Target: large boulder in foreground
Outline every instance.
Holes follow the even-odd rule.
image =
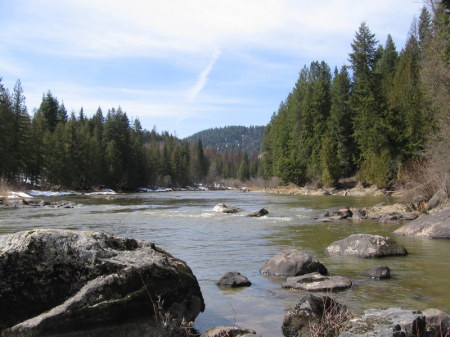
[[[407,250],[400,244],[390,238],[377,235],[363,234],[354,234],[344,239],[336,241],[326,248],[325,252],[330,255],[347,255],[366,258],[401,255],[407,255]]]
[[[337,276],[329,276],[321,275],[320,273],[314,272],[315,273],[304,274],[306,275],[288,277],[286,282],[282,283],[282,287],[285,288],[299,290],[309,291],[313,292],[318,291],[323,291],[328,292],[339,291],[347,289],[351,287],[352,283],[351,279],[345,277]]]
[[[288,249],[282,251],[270,259],[264,262],[260,270],[262,274],[273,276],[297,276],[314,272],[318,272],[323,275],[327,274],[327,268],[318,260],[312,256],[296,249]]]
[[[395,231],[393,233],[397,235],[407,236],[424,237],[422,238],[450,239],[450,208],[446,208],[436,212],[432,214],[423,214],[418,218],[410,222],[399,228]]]
[[[288,312],[283,321],[281,329],[284,337],[303,337],[326,336],[338,336],[340,332],[345,330],[349,326],[348,323],[352,315],[345,306],[327,296],[317,296],[306,292],[300,299],[297,305]]]
[[[185,262],[175,258],[152,243],[114,236],[103,232],[80,232],[64,230],[33,230],[0,236],[0,328],[3,336],[57,336],[64,333],[73,336],[109,336],[132,335],[123,331],[118,327],[137,323],[129,328],[134,331],[139,322],[143,322],[150,327],[151,333],[145,336],[162,335],[158,328],[161,317],[168,313],[175,320],[185,319],[191,322],[204,308],[204,301],[197,280]]]

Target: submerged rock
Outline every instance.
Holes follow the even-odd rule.
[[[404,236],[411,236],[427,238],[435,238],[450,239],[450,207],[438,211],[432,214],[423,214],[418,218],[404,225],[393,232],[394,234]]]
[[[340,220],[350,218],[352,217],[352,212],[349,207],[343,206],[339,206],[341,207],[336,207],[325,210],[319,217],[322,221],[325,219],[336,220]]]
[[[356,221],[360,221],[368,219],[367,218],[367,211],[363,209],[355,208],[357,209],[352,209],[352,220]]]
[[[318,260],[310,255],[295,249],[290,249],[282,251],[270,259],[264,262],[260,270],[261,274],[276,276],[297,276],[314,272],[317,272],[321,274],[327,274],[327,270],[323,264]]]
[[[347,255],[365,258],[400,255],[407,255],[407,250],[400,244],[390,238],[377,235],[363,234],[354,234],[344,239],[336,241],[326,248],[325,252],[330,255]]]
[[[143,322],[156,331],[158,315],[169,313],[176,320],[186,319],[191,322],[204,308],[204,302],[197,280],[185,262],[175,258],[152,243],[114,236],[103,232],[56,230],[47,229],[22,232],[0,236],[0,327],[3,336],[56,336],[69,333],[74,335],[104,336],[104,331],[113,331],[113,327],[132,322]],[[88,332],[97,330],[98,334]]]
[[[282,287],[286,288],[309,291],[339,291],[347,289],[352,286],[352,282],[349,278],[338,276],[324,276],[319,273],[315,272],[300,276],[288,277],[286,282],[282,283]]]
[[[387,266],[378,266],[369,270],[369,275],[371,278],[378,279],[386,279],[391,277],[390,270],[391,269]]]
[[[217,282],[216,283],[217,285],[223,287],[232,287],[230,288],[239,287],[244,287],[251,286],[251,282],[248,279],[248,278],[238,272],[228,272]]]
[[[269,213],[268,210],[267,210],[263,208],[259,209],[261,210],[254,211],[248,214],[247,216],[250,217],[259,217],[267,215]]]
[[[240,209],[234,206],[229,206],[223,203],[218,203],[220,204],[215,205],[213,209],[214,212],[230,214],[231,213],[237,213],[241,210]]]

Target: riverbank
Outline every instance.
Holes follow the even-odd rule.
[[[260,187],[247,187],[246,189],[250,192],[270,193],[284,195],[301,195],[324,196],[329,195],[352,196],[400,196],[402,192],[388,190],[380,188],[374,185],[367,187],[364,186],[360,183],[356,183],[347,185],[342,188],[328,188],[324,187],[320,188],[316,188],[305,186],[299,186],[292,184],[285,186],[258,188]]]

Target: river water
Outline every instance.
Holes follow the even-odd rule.
[[[389,236],[399,225],[382,225],[372,221],[357,223],[346,221],[331,223],[321,223],[314,219],[323,209],[338,206],[363,207],[391,201],[381,197],[298,196],[288,196],[230,191],[148,193],[116,195],[112,200],[85,196],[63,197],[81,205],[71,209],[28,208],[0,210],[0,234],[38,228],[56,228],[78,230],[96,230],[153,242],[176,257],[186,261],[199,281],[206,305],[206,311],[198,316],[195,325],[201,332],[214,325],[235,325],[253,329],[267,337],[282,336],[280,327],[286,311],[298,302],[299,294],[279,287],[282,280],[260,275],[259,268],[263,262],[283,249],[296,248],[314,255],[326,266],[330,274],[350,277],[355,283],[350,290],[332,295],[356,312],[371,308],[387,308],[392,306],[421,310],[432,307],[450,312],[450,240],[434,240],[399,237],[394,237],[408,249],[409,255],[405,257],[391,257],[379,259],[360,259],[352,257],[330,257],[323,252],[330,243],[356,233],[365,233]],[[238,271],[250,279],[252,287],[235,290],[221,289],[214,284],[227,271]],[[393,278],[387,280],[371,280],[366,275],[367,270],[377,265],[389,265]],[[225,203],[242,208],[244,212],[236,214],[219,214],[211,211],[216,203]],[[265,207],[270,214],[261,218],[247,218],[244,213]]]

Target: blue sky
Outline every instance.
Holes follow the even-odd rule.
[[[315,60],[327,62],[332,69],[347,64],[350,45],[361,22],[365,21],[382,45],[390,32],[399,50],[403,47],[413,18],[419,16],[423,2],[419,0],[315,0],[126,0],[0,0],[0,74],[6,87],[12,89],[17,79],[21,80],[30,114],[39,106],[43,94],[49,90],[71,111],[78,112],[82,106],[86,115],[91,116],[100,105],[104,112],[120,105],[130,118],[138,117],[145,128],[172,132],[181,138],[207,128],[231,125],[265,125],[292,88],[302,67]]]

